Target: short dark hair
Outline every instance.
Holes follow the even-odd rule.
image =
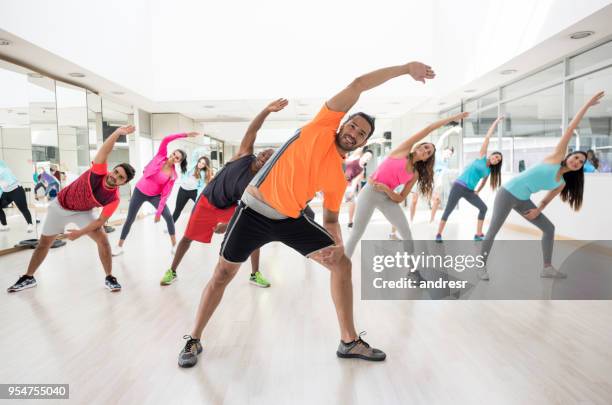
[[[363,112],[357,112],[355,113],[350,115],[347,120],[348,121],[357,116],[361,117],[367,121],[371,128],[371,130],[367,137],[368,138],[373,134],[375,127],[375,118]]]
[[[135,169],[130,164],[126,163],[121,163],[115,166],[116,167],[122,167],[126,173],[126,183],[127,183],[132,180],[135,176]]]

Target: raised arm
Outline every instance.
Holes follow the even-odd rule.
[[[463,112],[447,118],[442,119],[431,124],[407,139],[390,152],[390,156],[394,157],[401,156],[406,156],[412,149],[415,144],[423,139],[433,131],[453,121],[461,120],[469,116],[469,112]]]
[[[115,130],[105,141],[99,150],[94,158],[93,163],[96,164],[101,164],[106,162],[110,153],[111,153],[117,140],[118,140],[120,136],[131,134],[135,131],[135,127],[131,125],[123,126]]]
[[[330,110],[340,112],[348,112],[355,104],[358,100],[362,92],[369,90],[378,86],[393,78],[404,75],[410,75],[416,80],[425,83],[425,79],[433,79],[435,74],[431,67],[419,62],[411,62],[404,65],[389,67],[381,69],[368,73],[357,78],[344,89],[327,101],[327,106]]]
[[[181,133],[169,135],[163,138],[158,149],[157,155],[160,156],[167,156],[168,144],[173,141],[180,138],[191,137],[195,137],[200,134],[197,132],[189,132],[187,133]]]
[[[489,144],[490,139],[494,132],[499,122],[504,119],[504,116],[499,116],[493,123],[488,130],[486,135],[483,141],[480,151],[480,156],[481,158],[485,156],[486,156]]]
[[[283,98],[279,98],[268,105],[252,120],[241,142],[238,152],[231,160],[234,160],[246,155],[249,155],[253,153],[254,145],[256,139],[257,133],[263,124],[268,115],[272,112],[277,112],[288,106],[288,100]]]
[[[556,146],[554,152],[545,159],[544,161],[548,163],[559,163],[564,159],[570,139],[589,108],[599,103],[600,99],[604,96],[604,92],[602,90],[596,94],[584,104],[572,120]]]

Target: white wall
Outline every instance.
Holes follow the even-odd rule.
[[[21,184],[25,187],[31,187],[33,183],[32,176],[34,171],[32,161],[32,153],[29,128],[0,128],[0,159],[4,160]]]

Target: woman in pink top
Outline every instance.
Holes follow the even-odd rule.
[[[174,223],[170,211],[166,205],[166,201],[172,190],[177,174],[174,166],[179,163],[183,174],[187,169],[186,153],[180,149],[174,150],[168,157],[168,144],[174,140],[182,138],[199,136],[198,132],[190,132],[166,136],[162,141],[155,157],[148,163],[144,169],[143,177],[137,183],[130,201],[127,218],[123,226],[118,246],[113,252],[113,257],[123,253],[123,245],[139,210],[142,204],[146,201],[156,207],[155,222],[159,222],[162,215],[166,223],[172,246],[172,253],[176,244]]]
[[[393,150],[370,177],[367,184],[360,193],[352,231],[345,247],[346,254],[350,259],[367,226],[376,208],[380,210],[390,223],[397,228],[403,240],[412,240],[410,229],[405,215],[399,204],[405,200],[415,183],[418,183],[419,191],[424,195],[431,195],[433,180],[433,169],[435,161],[435,146],[429,142],[419,142],[433,131],[453,121],[463,119],[468,113],[463,113],[435,122],[413,135]],[[394,189],[404,185],[400,193],[396,193]]]

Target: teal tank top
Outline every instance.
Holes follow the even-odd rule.
[[[508,181],[503,187],[515,197],[520,200],[529,200],[531,195],[542,190],[552,190],[565,183],[562,176],[559,182],[556,181],[557,173],[561,166],[560,164],[540,163],[530,168]]]
[[[456,179],[465,185],[468,189],[473,190],[475,189],[481,179],[489,175],[491,171],[487,164],[487,157],[485,156],[475,160],[464,170],[464,172]]]

